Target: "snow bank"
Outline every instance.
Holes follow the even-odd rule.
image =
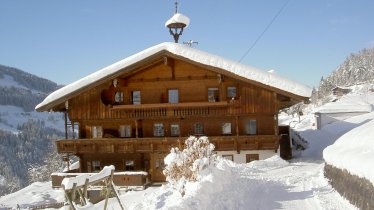
[[[354,129],[340,137],[334,144],[326,148],[323,152],[323,156],[326,162],[327,163],[341,169],[347,169],[351,173],[360,177],[363,177],[369,180],[374,186],[374,169],[373,165],[374,159],[374,120],[372,120]]]
[[[266,203],[258,202],[257,197],[270,192],[263,188],[265,185],[269,188],[276,184],[271,181],[253,179],[249,178],[258,169],[269,170],[268,166],[276,168],[275,166],[280,168],[289,164],[278,156],[262,161],[256,161],[250,164],[237,164],[222,158],[218,158],[216,166],[211,165],[201,173],[201,177],[199,181],[195,182],[187,182],[185,190],[185,195],[182,197],[180,193],[176,189],[169,185],[165,185],[158,191],[149,196],[141,203],[129,209],[274,209],[277,204],[270,202]]]
[[[16,192],[0,197],[0,209],[3,207],[13,207],[13,209],[16,209],[17,204],[23,209],[28,209],[29,206],[48,204],[53,203],[64,202],[65,200],[64,194],[62,190],[58,189],[52,189],[51,186],[52,186],[51,182],[36,182]]]
[[[175,43],[162,43],[140,52],[102,69],[97,71],[96,72],[59,89],[49,95],[39,104],[34,108],[37,110],[42,110],[44,106],[63,98],[91,84],[97,83],[116,74],[121,71],[125,72],[129,70],[128,67],[153,55],[162,51],[167,51],[173,54],[205,65],[214,67],[228,71],[243,78],[259,82],[265,85],[283,90],[300,96],[307,97],[311,96],[311,88],[291,80],[282,77],[278,75],[247,66],[234,61],[229,60],[222,57],[210,54],[184,45]]]

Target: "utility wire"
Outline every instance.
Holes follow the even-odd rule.
[[[239,60],[238,62],[240,63],[248,54],[255,46],[257,43],[262,37],[270,27],[280,14],[288,4],[291,1],[289,0],[280,8],[280,9],[276,14],[271,21],[266,27],[255,41]]]

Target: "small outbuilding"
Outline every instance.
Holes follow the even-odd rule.
[[[314,113],[316,119],[317,129],[320,129],[326,125],[338,121],[344,120],[351,117],[359,115],[368,113],[372,111],[372,106],[368,103],[363,100],[361,96],[357,95],[358,96],[352,95],[354,96],[344,96],[335,102],[331,102],[326,104],[322,106]]]

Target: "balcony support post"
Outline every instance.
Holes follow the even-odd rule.
[[[136,127],[135,134],[136,138],[140,137],[139,136],[138,127],[138,120],[136,119],[134,120],[135,124],[135,129]]]
[[[240,154],[240,149],[238,144],[239,136],[239,128],[238,126],[239,122],[238,118],[240,117],[236,116],[235,115],[235,120],[236,124],[235,122],[236,126],[235,124],[236,128],[236,134],[235,143],[235,147],[237,151],[238,154]]]
[[[65,139],[68,139],[68,127],[67,122],[68,124],[67,119],[67,111],[64,112],[64,116],[65,130]]]

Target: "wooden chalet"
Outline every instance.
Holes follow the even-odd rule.
[[[336,87],[332,89],[332,94],[336,96],[342,96],[347,94],[352,91],[351,90],[351,89],[347,87],[336,86]]]
[[[117,172],[130,171],[146,171],[150,176],[150,180],[154,182],[165,181],[162,171],[164,166],[163,159],[172,147],[183,147],[184,140],[190,135],[201,136],[208,136],[217,153],[236,162],[244,163],[253,160],[267,158],[278,152],[280,136],[278,124],[278,111],[299,102],[307,100],[311,92],[310,88],[276,75],[237,63],[184,45],[172,43],[162,43],[129,57],[62,88],[49,95],[45,100],[36,107],[37,111],[65,112],[66,139],[56,140],[58,153],[65,155],[74,155],[80,159],[79,173],[100,171],[105,165],[114,165]]]

